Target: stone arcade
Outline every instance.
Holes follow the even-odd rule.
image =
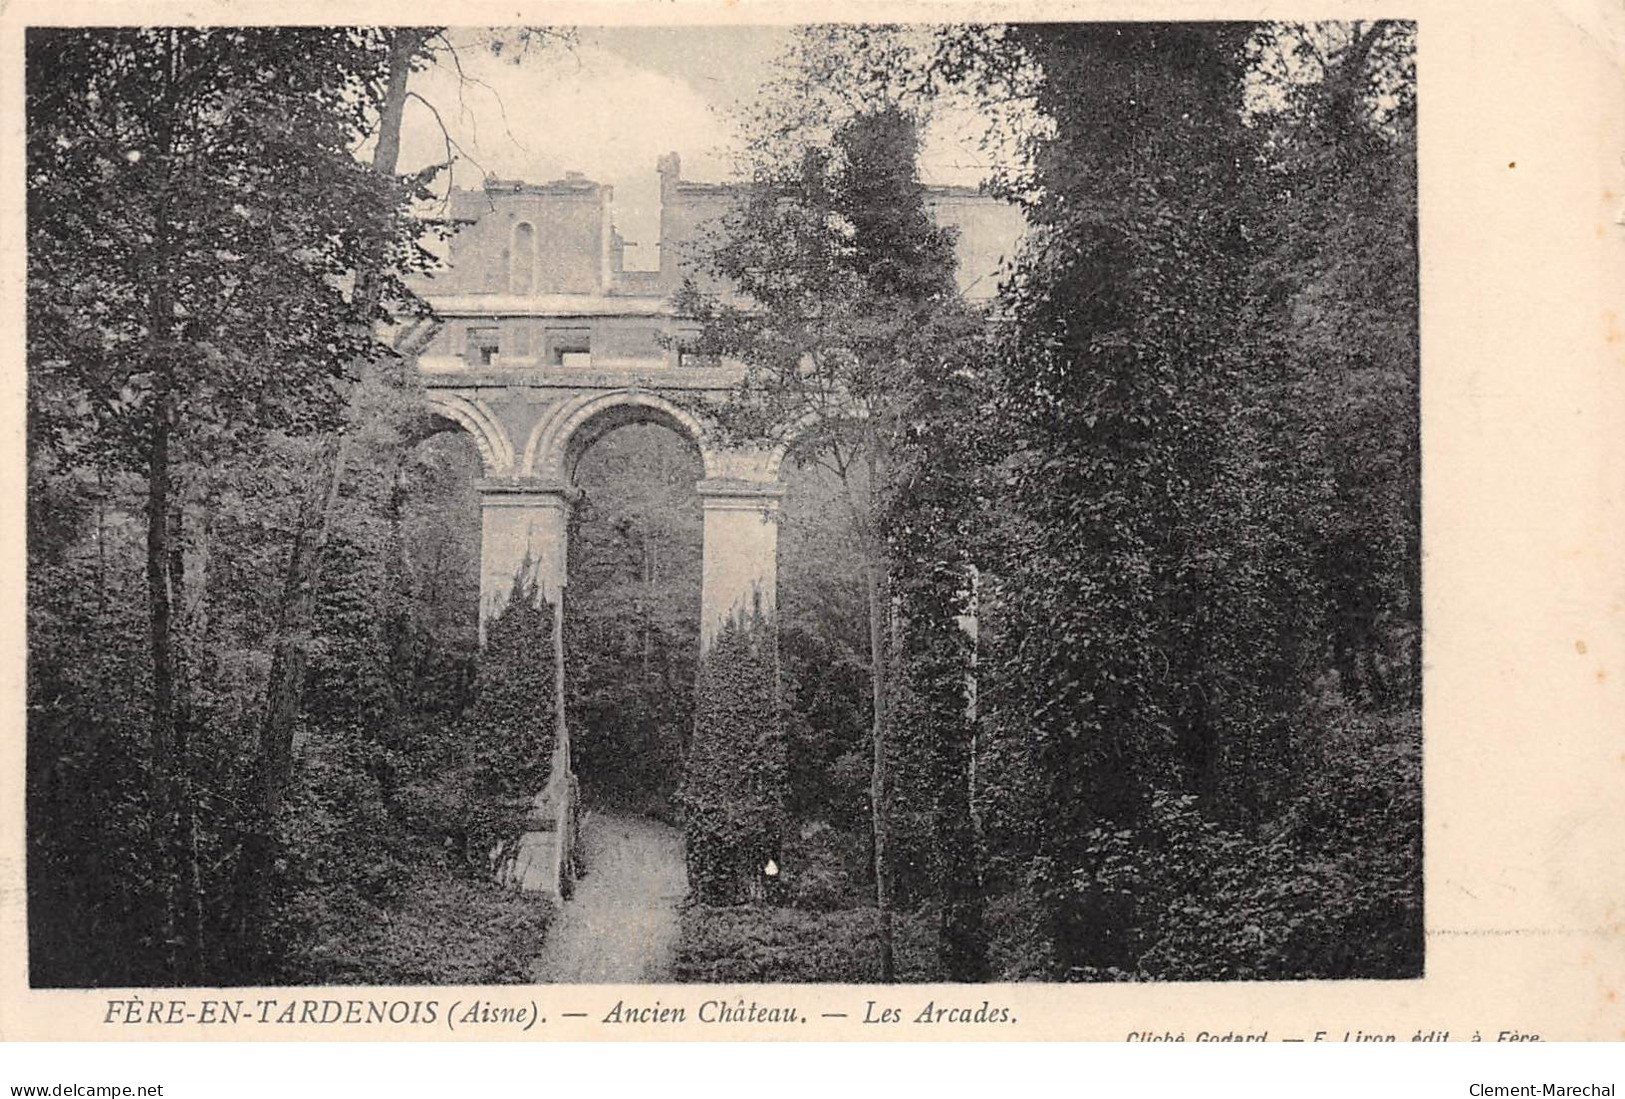
[[[567,574],[569,521],[577,462],[594,441],[623,424],[659,422],[694,442],[705,472],[697,488],[703,504],[702,651],[735,609],[775,606],[777,578],[777,509],[784,490],[779,475],[792,435],[768,447],[722,446],[702,409],[724,399],[744,374],[740,365],[705,360],[687,351],[698,329],[670,304],[685,272],[685,258],[738,194],[732,186],[684,181],[676,153],[661,157],[659,267],[648,271],[624,267],[625,243],[611,222],[612,189],[574,174],[541,185],[489,179],[481,191],[452,191],[449,214],[457,225],[443,271],[416,286],[441,321],[401,335],[414,352],[432,411],[470,434],[483,461],[480,627],[500,612],[527,562],[539,594],[559,609]],[[529,831],[515,851],[504,853],[503,875],[518,886],[558,894],[566,887],[574,834],[574,780],[569,771],[568,733],[560,704],[559,746],[547,789],[536,796]],[[1010,253],[1022,226],[1016,208],[963,188],[936,188],[927,199],[938,222],[957,227],[960,287],[972,298],[992,297],[1001,260]],[[561,704],[563,680],[562,613],[556,612],[554,634]]]

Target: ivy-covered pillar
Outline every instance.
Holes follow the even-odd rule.
[[[786,753],[780,719],[778,639],[775,617],[777,572],[777,512],[784,488],[774,478],[748,476],[712,476],[699,484],[704,516],[700,662],[696,688],[694,734],[686,757],[683,790],[686,862],[691,895],[702,903],[725,904],[772,899],[786,871],[782,846],[787,778]],[[764,474],[769,467],[758,453],[731,454],[732,468],[713,454],[707,464],[714,471]]]
[[[534,581],[537,596],[557,608],[566,578],[569,516],[576,492],[566,486],[550,484],[531,478],[484,479],[479,486],[482,508],[480,619],[482,639],[487,623],[501,613],[515,587],[516,576],[527,585]]]
[[[481,645],[486,645],[515,592],[533,592],[537,607],[544,607],[551,620],[545,629],[551,643],[551,737],[541,738],[548,743],[548,760],[512,760],[516,772],[540,775],[541,789],[526,792],[529,800],[520,831],[497,870],[499,878],[525,890],[544,892],[562,898],[568,886],[575,846],[575,786],[564,707],[563,591],[567,577],[569,518],[577,492],[572,488],[531,478],[486,479],[479,484],[482,509],[480,627]],[[533,668],[537,654],[509,654]]]

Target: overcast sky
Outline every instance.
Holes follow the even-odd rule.
[[[770,26],[581,28],[574,46],[533,50],[514,64],[512,48],[493,56],[487,31],[454,31],[464,79],[446,59],[414,75],[411,89],[433,105],[467,157],[456,166],[455,183],[464,188],[478,187],[483,173],[541,183],[575,170],[615,188],[615,221],[622,235],[644,247],[627,249],[628,266],[655,266],[658,225],[657,157],[668,150],[681,154],[684,178],[707,181],[727,179],[735,154],[732,112],[753,99],[791,38],[791,28]],[[961,122],[949,120],[928,137],[921,171],[929,182],[975,184],[985,173]],[[401,169],[408,170],[445,160],[445,139],[428,106],[410,99],[405,113]]]

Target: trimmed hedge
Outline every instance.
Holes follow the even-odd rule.
[[[480,861],[497,842],[512,841],[523,826],[530,799],[546,785],[557,729],[553,606],[537,592],[534,580],[523,579],[529,568],[523,568],[504,611],[487,624],[485,645],[480,655],[475,703],[464,715],[462,726],[468,770],[464,787],[470,858]]]
[[[705,904],[730,904],[767,899],[779,890],[765,871],[769,862],[781,863],[787,781],[785,739],[779,713],[779,669],[775,621],[758,607],[749,615],[731,617],[702,658],[697,679],[695,724],[682,789],[688,879],[692,897]]]
[[[880,915],[873,906],[822,911],[760,905],[724,907],[693,906],[684,910],[673,980],[684,983],[877,983],[880,977]],[[918,912],[897,914],[896,943],[899,979],[906,982],[933,982],[945,979],[938,968],[937,913],[927,908]]]
[[[336,890],[324,897],[308,949],[301,955],[302,970],[292,975],[303,984],[426,985],[520,984],[530,980],[529,968],[555,914],[552,904],[540,895],[509,890],[486,880],[470,879],[430,854],[421,865],[394,867],[400,879],[400,896],[379,905],[352,891]]]

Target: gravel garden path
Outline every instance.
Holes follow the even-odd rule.
[[[541,983],[619,983],[658,982],[668,979],[680,930],[677,907],[687,892],[681,833],[673,827],[640,817],[593,811],[584,817],[581,827],[581,863],[584,872],[547,933],[544,949],[534,968],[534,979]]]

